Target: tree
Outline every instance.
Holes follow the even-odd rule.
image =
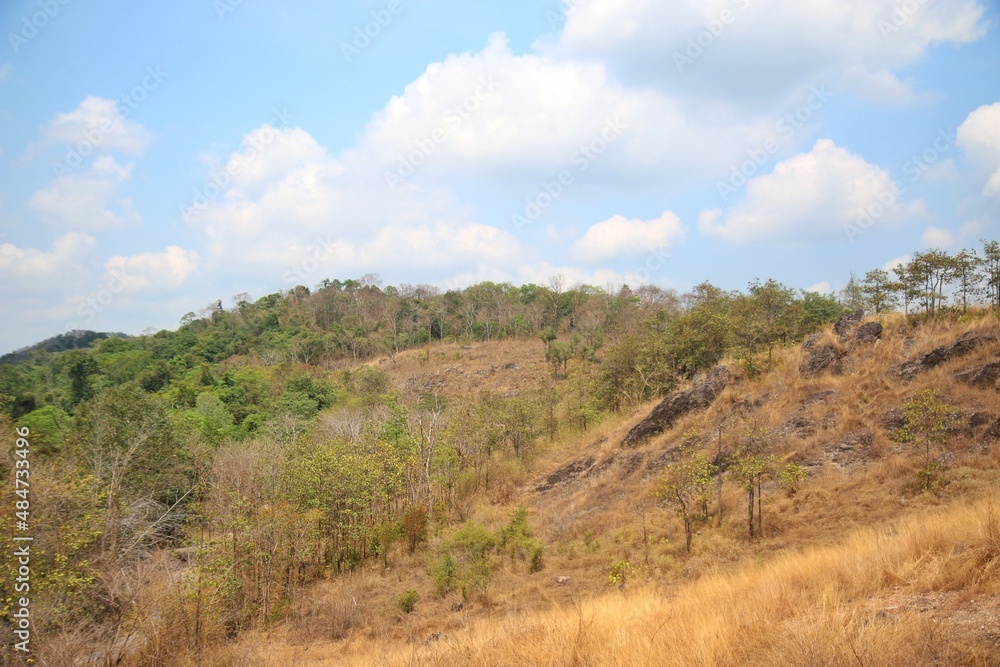
[[[874,269],[866,273],[860,285],[864,306],[867,311],[879,314],[894,310],[898,303],[895,284],[890,278],[888,273],[881,269]]]
[[[848,282],[840,292],[840,302],[844,309],[850,312],[864,309],[865,299],[861,284],[858,280],[853,270],[850,274]]]
[[[981,269],[985,286],[986,302],[996,308],[1000,308],[1000,242],[995,240],[989,241],[984,240],[983,257],[981,261]]]
[[[942,401],[936,390],[927,389],[917,391],[903,405],[904,424],[894,434],[898,441],[913,443],[924,455],[924,468],[921,472],[922,485],[925,490],[929,489],[936,468],[932,461],[932,454],[935,447],[946,442],[949,430],[957,424],[960,418],[960,410]]]
[[[102,539],[103,551],[112,557],[119,557],[119,542],[127,530],[122,518],[149,501],[169,504],[177,500],[183,486],[181,476],[183,460],[176,444],[164,404],[133,383],[106,389],[88,403],[81,404],[76,425],[77,446],[90,474],[102,482],[105,518]],[[132,527],[132,533],[142,532]]]
[[[708,520],[707,506],[715,485],[716,466],[702,452],[689,451],[682,453],[680,461],[667,467],[654,494],[658,498],[665,500],[673,506],[676,514],[684,524],[687,552],[690,553],[694,527],[696,522]]]
[[[961,302],[963,314],[967,313],[969,302],[974,299],[980,294],[983,277],[979,270],[982,262],[974,249],[965,249],[956,255],[952,260],[952,270],[951,274],[957,284],[955,297]]]

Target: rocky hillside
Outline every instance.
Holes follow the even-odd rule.
[[[472,507],[469,519],[499,530],[517,505],[524,505],[535,536],[545,547],[541,568],[528,568],[513,557],[492,562],[490,583],[475,594],[435,593],[434,560],[456,542],[452,533],[437,534],[422,553],[393,555],[388,569],[375,568],[319,586],[292,622],[239,646],[264,665],[311,659],[317,664],[388,664],[506,664],[502,655],[531,655],[535,664],[612,664],[621,654],[633,656],[621,664],[836,664],[845,656],[866,665],[899,664],[891,655],[906,656],[910,664],[991,664],[1000,649],[995,617],[1000,604],[1000,532],[990,506],[1000,479],[1000,325],[995,315],[916,324],[899,315],[870,320],[856,314],[774,356],[772,368],[752,374],[736,359],[729,359],[673,393],[618,420],[608,420],[588,439],[563,442],[505,503]],[[714,463],[716,471],[688,553],[681,518],[663,485],[695,452]],[[753,539],[747,533],[747,493],[733,474],[751,443],[780,466],[791,464],[804,475],[788,485],[777,476],[761,479],[755,509],[763,514]],[[929,396],[947,411],[941,437],[927,445],[914,431],[916,398]],[[747,635],[725,610],[744,606],[753,603],[767,636]],[[685,653],[667,639],[684,629],[699,648]],[[397,595],[409,589],[420,599],[408,614],[400,612]],[[843,564],[863,557],[868,566],[844,569]],[[649,653],[631,653],[624,646],[649,646]],[[776,592],[793,578],[799,582],[786,593]],[[937,640],[916,642],[931,628]],[[502,375],[504,366],[492,363],[490,375]],[[839,600],[832,610],[821,601]],[[709,600],[701,606],[690,595]]]

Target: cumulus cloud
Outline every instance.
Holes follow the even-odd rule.
[[[812,150],[778,163],[772,173],[752,179],[747,185],[745,199],[726,211],[708,210],[702,212],[698,222],[701,232],[735,242],[768,241],[797,241],[827,239],[840,234],[866,214],[872,219],[864,227],[875,223],[896,223],[910,216],[923,215],[923,204],[920,200],[907,204],[902,203],[897,188],[886,171],[826,139],[817,140]]]
[[[78,232],[71,232],[58,237],[53,241],[51,250],[40,250],[35,248],[19,247],[10,242],[0,243],[0,276],[4,276],[0,282],[6,287],[19,289],[30,284],[35,290],[40,286],[50,285],[77,277],[83,260],[92,252],[96,245],[95,238]]]
[[[955,236],[948,230],[940,227],[928,226],[921,235],[921,244],[928,248],[947,250],[951,248],[955,245]]]
[[[86,149],[77,151],[84,157],[91,152],[105,151],[119,151],[133,155],[142,155],[150,142],[150,133],[141,124],[127,120],[127,112],[114,100],[89,95],[73,111],[59,113],[41,129],[42,135],[49,142],[67,144],[73,147],[86,146]]]
[[[195,274],[198,267],[200,258],[197,252],[183,249],[177,246],[168,246],[163,252],[147,252],[129,256],[116,255],[107,260],[104,265],[107,275],[116,279],[120,283],[122,292],[135,292],[153,289],[171,289],[179,287]]]
[[[976,166],[987,174],[983,193],[988,196],[1000,196],[1000,102],[984,105],[970,113],[957,132],[957,142]]]
[[[942,43],[969,43],[985,34],[984,8],[979,1],[959,0],[901,3],[896,0],[821,0],[805,3],[789,0],[754,2],[747,0],[680,0],[666,4],[644,0],[592,0],[576,4],[567,17],[565,28],[548,50],[566,57],[601,58],[620,77],[687,96],[710,97],[741,109],[787,97],[821,81],[837,81],[850,69],[855,74],[846,81],[871,92],[871,76],[859,77],[865,71],[888,82],[889,72],[912,64],[929,48]],[[906,90],[896,81],[894,101]]]
[[[827,281],[824,281],[814,284],[804,290],[807,292],[817,293],[823,295],[827,295],[832,294],[833,290],[831,284]]]
[[[121,195],[122,186],[131,178],[132,164],[120,165],[110,155],[97,157],[86,169],[59,177],[47,187],[36,192],[29,201],[29,206],[40,214],[45,221],[55,225],[77,229],[109,230],[141,223],[142,217],[134,210],[131,198]]]
[[[905,106],[917,100],[919,96],[912,90],[912,83],[900,81],[896,75],[885,69],[872,72],[863,64],[859,63],[846,69],[841,78],[839,88],[843,90],[849,90],[870,101],[886,106]]]
[[[645,221],[638,219],[628,219],[620,215],[616,215],[607,220],[594,224],[586,232],[571,248],[574,255],[585,261],[593,262],[669,248],[684,237],[684,228],[677,216],[670,211],[664,211],[659,217]]]

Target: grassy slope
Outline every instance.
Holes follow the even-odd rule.
[[[899,406],[915,389],[934,388],[969,415],[980,411],[1000,415],[998,392],[955,383],[956,371],[997,358],[1000,345],[992,345],[903,383],[888,372],[896,363],[951,341],[969,329],[998,328],[995,318],[966,324],[933,323],[911,331],[899,317],[887,322],[883,342],[849,352],[844,375],[803,379],[797,370],[804,351],[796,347],[779,355],[774,370],[755,380],[741,380],[726,390],[710,410],[683,418],[674,428],[635,451],[622,452],[620,438],[653,404],[643,406],[619,424],[613,419],[579,439],[558,443],[533,463],[535,475],[513,498],[528,505],[532,524],[547,547],[545,570],[535,575],[503,563],[486,597],[458,606],[459,598],[435,599],[426,566],[435,545],[413,557],[395,553],[387,573],[376,567],[320,585],[300,602],[296,619],[263,635],[250,636],[218,657],[244,664],[640,665],[647,664],[999,664],[998,629],[1000,536],[988,501],[1000,479],[1000,445],[982,445],[982,427],[959,429],[947,444],[948,484],[932,495],[914,488],[920,458],[891,439],[881,423],[885,410]],[[649,496],[657,478],[656,459],[686,436],[701,435],[712,451],[719,421],[740,401],[758,403],[757,421],[776,435],[776,451],[809,467],[810,476],[793,497],[772,488],[765,503],[765,539],[750,543],[746,540],[741,495],[727,486],[721,527],[702,527],[690,556],[684,553],[680,524]],[[486,386],[504,390],[540,381],[545,371],[539,345],[502,343],[436,352],[441,358],[420,361],[416,350],[383,365],[402,383],[424,375],[446,377],[440,391],[469,391]],[[568,481],[542,493],[533,489],[548,473],[586,454],[605,464],[600,472]],[[613,590],[607,583],[607,566],[624,557],[639,568],[624,591]],[[484,524],[499,526],[510,506],[480,505],[473,515]],[[396,595],[409,587],[421,592],[416,611],[406,617],[395,608]],[[506,362],[509,356],[520,365],[514,380],[501,372],[475,374]],[[845,448],[841,445],[855,434],[868,434],[863,446]],[[803,399],[826,389],[836,393],[805,406]],[[813,426],[800,430],[788,425],[794,415]],[[724,441],[742,427],[729,425]],[[447,638],[425,641],[439,631]],[[446,370],[464,364],[464,373]]]

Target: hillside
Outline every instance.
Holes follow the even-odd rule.
[[[859,339],[852,326],[841,336],[828,331],[777,355],[773,369],[752,379],[734,368],[732,379],[708,407],[685,414],[661,433],[633,447],[621,442],[656,404],[644,404],[623,421],[608,420],[596,433],[559,443],[558,451],[499,506],[477,506],[470,516],[498,529],[517,503],[523,503],[545,549],[544,569],[533,574],[514,562],[499,562],[492,584],[470,601],[457,593],[436,597],[428,564],[445,539],[433,538],[425,553],[393,555],[387,570],[375,566],[320,585],[304,600],[293,621],[245,640],[227,652],[261,664],[643,665],[648,664],[999,664],[1000,530],[993,503],[998,481],[1000,327],[995,316],[912,325],[903,317],[889,316],[879,337],[868,326]],[[732,452],[751,427],[783,461],[799,463],[808,474],[793,491],[765,482],[763,537],[747,538],[745,493],[728,482],[723,488],[721,522],[715,509],[699,525],[688,555],[679,519],[652,495],[665,468],[680,459],[682,442],[714,454]],[[900,408],[915,393],[930,388],[961,413],[932,457],[942,466],[927,491],[917,475],[923,461],[913,444],[899,442]],[[500,346],[484,345],[461,351],[467,376],[491,367],[507,353]],[[609,566],[624,559],[633,567],[618,590],[608,582]],[[419,599],[411,615],[399,612],[396,597],[407,588],[418,591]],[[824,349],[834,350],[835,367],[812,372]]]
[[[194,665],[343,664],[841,664],[847,649],[865,664],[888,664],[889,650],[918,664],[982,664],[994,647],[996,530],[989,505],[998,480],[1000,321],[991,308],[862,316],[825,297],[796,292],[771,281],[729,294],[703,284],[687,301],[578,287],[564,293],[493,285],[494,306],[471,308],[483,290],[416,297],[362,283],[275,295],[186,318],[180,330],[133,338],[109,337],[82,349],[33,353],[28,361],[0,365],[1,422],[29,443],[2,458],[4,503],[16,508],[18,459],[31,459],[32,619],[41,633],[37,654],[48,664]],[[17,599],[7,597],[0,629],[12,643]],[[0,568],[14,576],[20,566],[10,551],[0,554]],[[3,513],[4,530],[16,535],[23,517]],[[412,328],[402,339],[387,335],[400,320]]]

